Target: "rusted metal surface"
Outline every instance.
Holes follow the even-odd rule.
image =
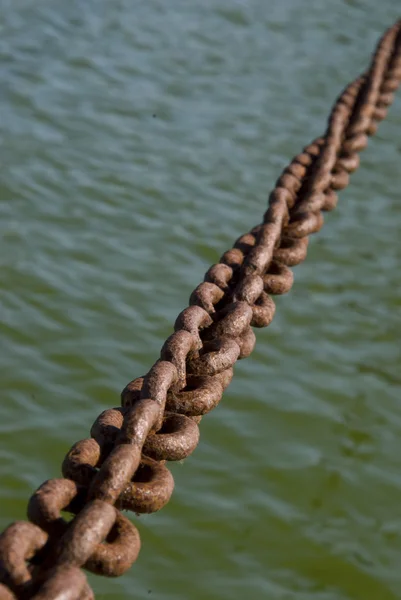
[[[265,327],[272,321],[276,307],[270,295],[288,293],[294,280],[290,268],[305,260],[309,236],[323,226],[323,212],[332,210],[337,204],[337,191],[347,187],[349,176],[359,165],[358,152],[364,149],[384,117],[401,79],[401,20],[387,31],[379,43],[368,71],[344,89],[332,109],[325,134],[306,147],[284,170],[271,194],[263,222],[241,237],[206,274],[203,282],[192,293],[189,306],[177,318],[173,333],[163,345],[160,357],[147,374],[130,382],[121,393],[121,406],[104,411],[93,424],[89,438],[75,443],[65,458],[62,468],[64,478],[47,481],[33,495],[28,504],[28,522],[15,522],[0,537],[0,600],[32,598],[36,600],[88,600],[94,597],[81,568],[110,577],[122,575],[138,557],[141,541],[136,528],[120,511],[126,509],[140,513],[155,512],[168,503],[175,483],[164,461],[180,460],[190,455],[198,444],[200,419],[218,404],[231,379],[235,362],[250,355],[255,344],[254,327]],[[76,516],[69,523],[61,516],[64,510]]]

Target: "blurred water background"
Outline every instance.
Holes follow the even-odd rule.
[[[341,89],[366,67],[379,35],[400,15],[394,0],[254,0],[90,1],[0,0],[0,169],[0,365],[2,386],[0,412],[0,526],[24,517],[29,494],[45,479],[59,476],[62,458],[73,442],[87,436],[93,420],[104,408],[119,405],[119,392],[130,379],[147,372],[202,275],[239,236],[261,220],[269,192],[281,170],[304,145],[324,131],[328,110]],[[235,377],[220,406],[201,422],[201,444],[189,460],[172,466],[176,487],[171,503],[157,515],[136,518],[143,544],[139,559],[128,574],[116,581],[89,577],[99,599],[229,600],[392,600],[401,598],[401,446],[400,361],[401,95],[362,157],[362,164],[320,233],[312,238],[307,261],[295,269],[295,284],[288,296],[278,299],[275,320],[269,328],[257,332],[257,346],[251,358],[237,365]]]

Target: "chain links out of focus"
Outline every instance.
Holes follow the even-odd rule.
[[[235,362],[250,355],[255,345],[254,327],[265,327],[273,320],[275,308],[271,295],[288,293],[293,283],[292,267],[305,260],[309,236],[323,226],[323,212],[332,210],[337,204],[337,191],[348,186],[349,176],[359,165],[358,153],[367,146],[369,136],[375,133],[379,122],[384,118],[401,79],[401,24],[399,20],[380,40],[368,71],[348,86],[334,104],[324,136],[315,140],[294,158],[278,179],[262,222],[240,238],[206,274],[203,282],[192,293],[189,306],[177,318],[173,333],[163,345],[160,357],[147,374],[130,382],[122,392],[121,406],[104,411],[93,424],[89,437],[74,444],[65,458],[62,467],[63,478],[46,481],[32,496],[28,505],[28,522],[20,521],[9,526],[0,537],[0,600],[24,599],[47,600],[88,600],[94,597],[81,568],[113,578],[126,572],[139,555],[140,540],[137,528],[121,513],[122,509],[148,514],[161,509],[170,499],[175,482],[165,462],[184,459],[192,453],[199,441],[199,423],[202,417],[217,405],[231,380]],[[62,517],[63,511],[76,516],[69,522]]]

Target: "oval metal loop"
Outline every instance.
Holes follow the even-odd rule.
[[[347,138],[342,147],[343,151],[346,153],[350,153],[359,152],[363,150],[367,147],[368,143],[368,136],[364,133],[358,133],[351,137]]]
[[[240,348],[240,353],[238,359],[243,359],[248,357],[252,352],[255,346],[256,342],[256,337],[254,332],[250,326],[248,326],[241,336],[236,340]]]
[[[95,439],[99,446],[109,445],[110,449],[114,446],[115,442],[121,428],[126,411],[120,407],[114,407],[116,408],[109,409],[102,412],[93,424],[90,431],[91,437]]]
[[[142,399],[126,413],[120,432],[116,440],[117,447],[113,451],[117,450],[119,445],[129,444],[137,448],[141,449],[146,438],[153,429],[155,424],[158,420],[160,413],[160,406],[154,400],[150,399]]]
[[[224,293],[222,289],[213,283],[203,282],[194,290],[190,297],[190,305],[196,305],[201,307],[209,314],[215,313],[215,305],[224,297]]]
[[[334,135],[331,133],[327,139],[319,157],[314,164],[311,176],[307,182],[307,189],[305,197],[305,201],[308,202],[309,197],[322,193],[329,188],[332,182],[332,169],[334,168],[337,158],[337,152],[341,143],[341,139],[339,135]],[[332,129],[334,125],[330,124],[330,129]],[[343,129],[344,124],[342,123],[341,129]]]
[[[121,395],[121,405],[124,407],[133,406],[140,398],[140,392],[142,388],[143,384],[144,377],[140,377],[133,380],[122,390]]]
[[[337,194],[334,190],[330,188],[330,189],[326,191],[325,196],[324,202],[322,206],[321,210],[324,211],[328,212],[333,210],[337,206],[338,198]]]
[[[198,349],[202,346],[199,333],[214,322],[207,311],[201,307],[196,305],[193,305],[188,307],[180,313],[176,320],[174,327],[175,331],[182,330],[188,331],[190,333],[198,339]]]
[[[50,535],[59,538],[64,534],[68,526],[68,522],[60,514],[64,511],[76,514],[80,512],[85,504],[88,488],[77,485],[74,481],[67,479],[53,479],[46,482],[40,487],[31,498],[28,505],[28,516],[29,520]],[[138,513],[150,513],[161,509],[168,501],[171,496],[174,486],[174,481],[167,467],[147,457],[143,457],[138,468],[133,477],[117,499],[116,506],[123,510],[131,510]]]
[[[333,190],[341,190],[349,185],[350,176],[346,169],[340,167],[339,161],[332,174],[332,178],[330,186]]]
[[[307,172],[307,168],[313,163],[313,157],[308,153],[304,151],[296,155],[291,164],[298,165],[298,164],[305,169],[303,176],[304,177],[305,176]]]
[[[205,342],[202,350],[198,357],[195,358],[189,357],[187,366],[189,374],[198,375],[214,375],[226,370],[234,365],[240,353],[240,348],[234,339],[223,338]]]
[[[143,448],[144,454],[156,460],[167,460],[172,461],[183,460],[191,454],[198,444],[199,440],[199,429],[197,424],[191,419],[183,415],[166,412],[161,430],[147,438]]]
[[[371,114],[363,114],[359,116],[356,122],[352,123],[350,127],[349,135],[355,138],[359,135],[366,135],[367,138],[370,134],[369,129],[373,123],[372,116],[372,107],[368,105],[368,112]],[[362,139],[363,138],[359,138],[361,139],[357,142],[358,146]],[[361,148],[356,151],[362,150],[364,148]]]
[[[137,558],[140,547],[139,533],[133,524],[120,513],[117,509],[106,502],[99,500],[91,500],[80,512],[70,524],[65,533],[59,541],[55,550],[56,565],[64,568],[68,565],[83,567],[92,572],[112,577],[122,575],[132,564]]]
[[[320,210],[316,212],[310,212],[298,213],[296,219],[289,224],[284,230],[284,234],[293,238],[303,238],[319,231],[323,225],[324,221],[324,218]],[[323,204],[325,199],[325,194],[322,194]]]
[[[256,302],[252,307],[253,313],[251,324],[252,326],[260,328],[265,327],[269,325],[273,319],[275,312],[275,304],[273,300],[266,292],[262,292],[259,298]]]
[[[263,276],[264,290],[267,294],[279,295],[287,293],[292,287],[294,278],[292,270],[285,265],[274,260],[270,264],[267,273]]]
[[[231,268],[234,272],[238,270],[241,266],[244,260],[244,253],[238,248],[232,248],[224,253],[220,258],[219,262],[225,264]]]
[[[186,383],[186,364],[188,355],[197,352],[201,347],[201,343],[198,335],[194,335],[183,329],[172,334],[166,341],[161,350],[161,356],[162,360],[171,362],[175,367],[177,371],[178,377],[177,385],[178,389],[185,387]],[[143,392],[142,390],[141,395],[142,397]]]
[[[170,392],[167,397],[166,408],[169,411],[183,414],[190,417],[202,415],[206,414],[216,407],[221,399],[224,390],[229,384],[233,376],[233,369],[230,368],[214,376],[199,376],[189,375],[187,381],[187,387],[179,393]]]
[[[381,90],[384,93],[392,93],[396,91],[398,89],[399,85],[399,81],[397,81],[395,74],[393,80],[392,77],[386,78],[386,79],[383,84]]]
[[[302,184],[299,178],[293,174],[285,170],[276,182],[276,187],[282,187],[287,189],[294,194],[297,194]]]
[[[294,176],[295,177],[300,181],[305,177],[306,173],[306,165],[301,162],[298,158],[299,157],[295,157],[291,163],[285,168],[284,173],[288,173]],[[309,159],[309,163],[310,161],[310,157],[308,157]]]
[[[389,106],[393,103],[394,99],[394,93],[390,92],[381,92],[379,97],[379,101],[378,105],[385,106]]]
[[[216,285],[224,291],[226,291],[233,276],[233,269],[227,265],[222,263],[218,263],[209,268],[204,277],[204,281],[212,283]]]
[[[125,573],[137,559],[141,545],[139,533],[136,527],[128,519],[114,508],[116,515],[115,521],[110,530],[104,542],[97,545],[90,557],[84,565],[84,568],[90,572],[108,577],[119,577]]]
[[[142,399],[127,412],[121,429],[116,441],[116,445],[110,453],[93,479],[89,489],[89,498],[93,499],[97,498],[111,504],[115,502],[133,476],[140,463],[142,448],[146,438],[157,422],[160,416],[160,406],[151,399]]]
[[[377,121],[371,121],[367,128],[366,127],[366,132],[368,136],[372,136],[375,134],[376,134],[379,124]]]
[[[231,382],[233,377],[234,371],[232,367],[231,367],[227,369],[214,376],[211,378],[213,382],[217,382],[217,380],[219,381],[222,386],[223,390],[223,391],[229,386]]]
[[[60,479],[49,480],[42,484],[30,498],[27,512],[29,520],[49,534],[51,536],[58,538],[64,534],[68,526],[67,521],[61,517],[61,511],[65,510],[76,514],[83,506],[86,498],[87,488],[79,485],[70,479]]]
[[[268,230],[267,225],[269,224],[276,225],[280,230],[287,225],[290,217],[289,208],[286,202],[281,198],[275,198],[270,200],[270,204],[264,216],[264,223],[258,236],[257,243],[261,243],[265,244],[271,234]],[[279,239],[281,231],[276,238]]]
[[[247,275],[241,279],[235,289],[234,297],[234,301],[243,301],[251,305],[255,302],[262,292],[264,288],[263,277],[255,273]]]
[[[180,388],[180,385],[185,385],[186,377],[186,368],[185,361],[180,367],[183,371],[182,379],[180,379],[177,368],[172,362],[159,360],[152,367],[144,379],[143,385],[140,394],[140,401],[151,398],[157,405],[159,409],[158,417],[152,427],[153,430],[158,430],[162,424],[162,417],[166,401],[168,390],[173,389]],[[178,355],[177,362],[182,361],[185,354],[185,346],[183,350],[181,343],[183,337],[177,337],[174,344],[172,344],[168,350],[182,352]]]
[[[275,214],[268,216],[269,221],[263,225],[258,235],[257,244],[252,250],[246,258],[242,271],[242,276],[253,275],[262,275],[272,260],[274,251],[279,241],[281,234],[281,223],[280,219],[275,221]],[[283,204],[278,205],[282,212],[282,208]],[[270,209],[274,208],[270,205]]]
[[[343,168],[349,173],[351,173],[357,170],[360,164],[360,156],[356,153],[348,153],[342,152],[337,162],[338,165]]]
[[[216,321],[205,333],[205,342],[214,339],[224,337],[235,339],[241,336],[250,324],[252,317],[252,310],[248,303],[243,301],[234,301],[234,302],[224,307],[216,316]],[[263,289],[263,281],[262,283],[262,291]]]
[[[97,473],[97,469],[95,467],[99,465],[101,458],[101,448],[98,442],[92,438],[88,438],[80,441],[74,444],[67,454],[62,464],[62,470],[63,476],[74,481],[79,484],[87,487],[91,482],[93,478]]]
[[[320,153],[325,142],[325,138],[324,137],[320,137],[315,139],[312,143],[304,147],[303,152],[308,154],[310,157],[314,158],[318,157]]]
[[[289,215],[289,210],[284,198],[278,197],[271,197],[269,200],[269,206],[264,216],[264,222],[257,236],[257,244],[260,244],[270,246],[272,236],[277,238],[281,232],[280,229],[288,223]],[[270,226],[275,226],[275,228],[269,227]]]
[[[255,245],[256,241],[256,237],[252,232],[248,232],[237,239],[234,245],[234,249],[239,249],[243,254],[245,257]]]
[[[95,499],[86,504],[79,513],[69,525],[65,533],[59,540],[55,549],[55,566],[70,565],[79,567],[83,566],[92,555],[98,545],[102,543],[110,531],[115,522],[117,513],[116,509],[108,503],[100,500]]]
[[[278,229],[278,233],[281,233],[281,228],[287,225],[289,217],[289,213],[287,203],[281,198],[273,198],[269,200],[269,207],[266,212],[264,218],[264,222],[257,238],[257,243],[269,246],[272,235],[276,236],[276,230],[269,227],[269,225],[275,225]]]
[[[275,249],[273,256],[274,259],[288,266],[295,266],[304,260],[307,254],[308,238],[295,239],[283,237],[279,248]]]
[[[122,510],[129,510],[138,513],[152,513],[158,511],[166,505],[172,494],[174,487],[174,479],[168,468],[162,463],[143,456],[143,458],[132,480],[120,495],[116,503],[116,507]]]
[[[306,214],[312,213],[316,213],[323,209],[326,202],[327,190],[323,192],[318,192],[310,194],[299,202],[292,212],[292,224],[299,219],[303,219]],[[295,237],[286,230],[284,237],[288,236],[291,238]]]
[[[269,199],[269,203],[281,202],[285,202],[288,208],[290,209],[294,206],[296,197],[291,191],[286,188],[282,187],[275,187],[273,191],[270,194]],[[264,224],[269,217],[269,210],[268,208],[264,214]]]
[[[376,121],[380,121],[385,119],[387,115],[388,111],[388,109],[384,106],[378,106],[374,109],[373,114],[373,119]]]
[[[0,536],[0,581],[5,584],[18,596],[30,587],[31,580],[31,574],[29,566],[29,562],[35,555],[39,551],[44,547],[48,539],[48,534],[34,524],[23,521],[17,521],[9,526]]]

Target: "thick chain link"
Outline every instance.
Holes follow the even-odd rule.
[[[93,424],[89,438],[77,442],[68,453],[62,465],[63,478],[46,481],[31,497],[28,507],[29,522],[20,521],[9,526],[0,537],[0,600],[32,598],[36,600],[88,600],[94,597],[81,568],[102,575],[116,577],[126,572],[138,556],[141,542],[136,528],[120,511],[124,509],[140,513],[152,513],[162,508],[170,499],[175,482],[164,462],[184,459],[192,453],[199,441],[199,421],[217,405],[231,380],[236,361],[250,355],[255,345],[254,327],[266,327],[273,319],[275,306],[271,296],[287,293],[294,283],[291,268],[306,259],[308,236],[323,226],[323,212],[332,210],[337,204],[337,191],[348,186],[349,176],[359,165],[358,153],[367,146],[369,136],[375,133],[379,122],[384,118],[401,79],[401,20],[387,31],[379,42],[368,71],[344,89],[332,109],[325,134],[304,149],[283,172],[270,196],[263,222],[244,235],[207,272],[203,282],[192,293],[189,306],[177,318],[173,332],[162,348],[160,358],[145,376],[131,381],[121,393],[121,406],[104,411]],[[61,512],[71,512],[75,517],[67,523]]]

